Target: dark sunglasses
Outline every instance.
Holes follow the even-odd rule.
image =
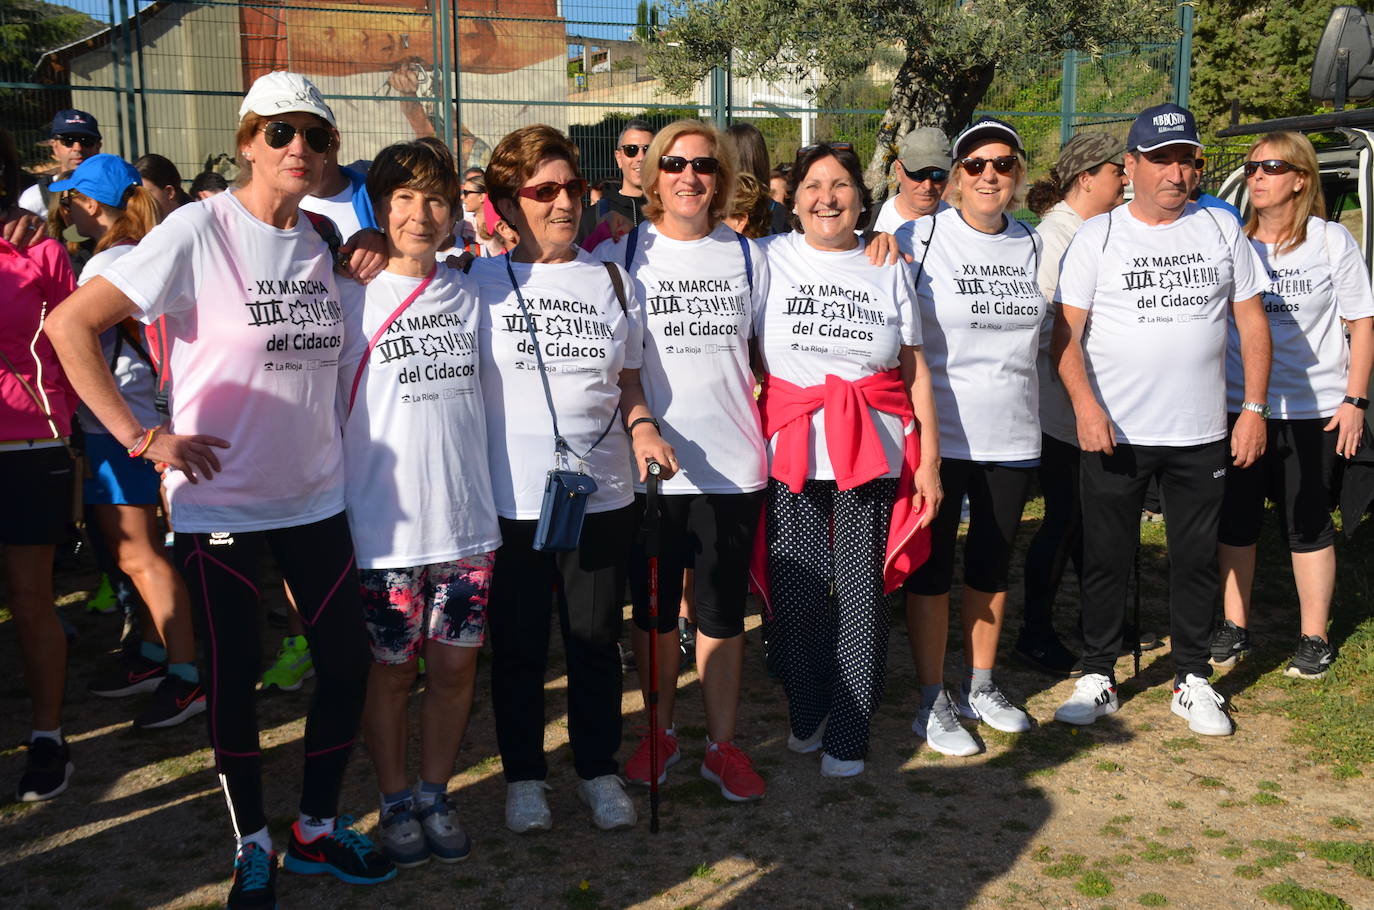
[[[297,134],[298,129],[290,123],[279,121],[270,121],[263,126],[264,138],[268,146],[274,149],[281,149],[290,144]],[[324,127],[312,126],[299,131],[308,147],[317,153],[324,153],[331,147],[333,140],[332,132]]]
[[[471,189],[461,189],[459,194],[463,197],[474,194],[481,195],[483,191],[479,190]]]
[[[696,174],[716,174],[719,169],[719,160],[713,157],[698,157],[690,159],[680,156],[660,156],[659,167],[662,171],[673,174],[682,173],[690,165]]]
[[[826,149],[830,151],[853,151],[854,147],[852,143],[846,142],[822,142],[820,143],[815,143],[799,148],[797,155],[798,158],[805,154],[821,149]]]
[[[102,140],[84,136],[62,135],[56,137],[57,141],[65,147],[70,148],[74,146],[79,145],[84,148],[93,148],[99,145]]]
[[[1013,173],[1018,163],[1018,157],[1014,156],[998,156],[990,159],[966,157],[960,160],[959,164],[969,176],[979,176],[984,172],[986,165],[991,164],[996,172],[1003,175],[1009,175]]]
[[[571,198],[580,200],[588,188],[588,182],[582,178],[574,178],[564,183],[549,181],[534,186],[518,188],[517,195],[544,203],[553,202],[562,191],[566,190]]]
[[[950,173],[949,169],[931,167],[912,172],[899,163],[907,178],[915,182],[923,182],[929,180],[935,182],[944,182],[949,179]]]
[[[628,158],[634,158],[638,156],[642,153],[647,153],[649,146],[648,144],[626,144],[618,147],[624,156]]]
[[[1249,160],[1242,165],[1246,177],[1253,177],[1261,168],[1266,175],[1279,175],[1293,171],[1301,171],[1302,169],[1282,159],[1269,159],[1261,161]]]

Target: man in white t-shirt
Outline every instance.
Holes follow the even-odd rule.
[[[1172,648],[1176,673],[1172,710],[1201,735],[1229,735],[1233,730],[1222,699],[1208,683],[1211,624],[1219,582],[1215,554],[1227,463],[1247,467],[1264,451],[1270,347],[1268,322],[1259,297],[1268,275],[1234,218],[1199,207],[1188,198],[1201,149],[1192,113],[1176,105],[1163,103],[1138,115],[1127,138],[1126,173],[1136,189],[1132,202],[1086,221],[1075,236],[1063,260],[1057,296],[1054,356],[1074,409],[1080,446],[1084,548],[1083,594],[1084,670],[1073,695],[1056,713],[1057,720],[1081,726],[1118,709],[1114,672],[1124,619],[1128,577],[1139,537],[1139,516],[1148,480],[1157,477],[1167,509]],[[1246,400],[1227,449],[1225,353],[1229,319],[1240,333]]]
[[[903,224],[948,207],[942,198],[948,184],[952,159],[949,141],[941,130],[931,127],[920,127],[906,134],[901,141],[892,169],[898,185],[898,192],[885,201],[875,218],[871,229],[876,232],[893,233]]]
[[[366,174],[339,165],[337,145],[332,145],[327,153],[322,178],[312,194],[305,197],[300,204],[301,209],[327,217],[333,221],[343,241],[347,242],[362,228],[377,228],[375,213],[366,190]]]

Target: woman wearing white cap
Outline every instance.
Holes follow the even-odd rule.
[[[332,113],[314,86],[297,74],[277,72],[255,81],[241,108],[235,144],[243,174],[235,191],[177,210],[137,247],[72,296],[70,310],[49,329],[74,388],[129,455],[169,465],[165,481],[176,534],[176,560],[190,590],[205,652],[207,715],[211,744],[238,842],[230,907],[269,907],[275,904],[276,858],[267,828],[254,690],[261,664],[257,578],[264,554],[270,550],[302,610],[318,680],[306,724],[303,794],[285,865],[300,874],[330,874],[357,885],[382,881],[396,874],[392,864],[336,814],[340,785],[359,723],[370,660],[344,503],[344,479],[335,399],[343,324],[330,247],[297,207],[319,177],[327,148],[339,140]],[[98,333],[131,316],[147,323],[165,315],[173,380],[170,425],[145,427],[119,395],[99,348]]]
[[[961,607],[967,675],[958,695],[957,712],[1011,733],[1029,729],[1029,718],[1003,695],[991,678],[1004,614],[1012,544],[1040,451],[1036,349],[1046,304],[1036,278],[1042,251],[1032,228],[1006,214],[1021,200],[1026,168],[1020,137],[1009,124],[988,117],[967,128],[954,142],[953,207],[902,226],[896,235],[903,252],[914,257],[917,295],[940,426],[941,478],[947,507],[933,520],[930,559],[907,578],[907,616],[921,692],[921,705],[912,728],[936,750],[953,756],[977,753],[978,745],[960,724],[942,683],[960,501],[967,494],[970,506]]]

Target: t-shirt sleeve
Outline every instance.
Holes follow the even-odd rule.
[[[923,337],[919,311],[916,300],[916,294],[911,271],[900,263],[893,267],[895,274],[895,284],[894,293],[897,310],[899,315],[902,345],[919,346],[923,344]]]
[[[340,425],[345,426],[348,417],[353,384],[359,365],[365,355],[368,341],[361,329],[366,296],[366,289],[355,281],[341,278],[338,282],[343,318],[343,341],[338,364],[339,377],[337,385],[337,411]]]
[[[770,290],[771,274],[767,256],[762,245],[752,240],[745,240],[749,246],[751,259],[749,264],[752,269],[752,285],[750,305],[750,317],[752,334],[757,335],[761,323],[760,318]]]
[[[139,310],[138,318],[147,325],[160,317],[189,309],[194,305],[197,285],[197,248],[203,224],[181,213],[202,208],[198,206],[187,206],[174,213],[150,232],[133,251],[112,264],[102,275],[131,299]]]
[[[771,289],[771,273],[773,257],[781,254],[783,238],[790,236],[786,234],[775,234],[761,239],[754,245],[759,254],[755,261],[755,272],[756,280],[754,302],[752,313],[752,332],[755,337],[760,336],[763,330],[767,302]],[[758,276],[765,272],[770,276],[767,287],[758,281]]]
[[[625,311],[627,328],[625,357],[623,367],[629,369],[641,369],[643,362],[644,334],[643,313],[637,297],[635,284],[619,264],[613,266],[621,274],[626,296]],[[620,302],[614,301],[612,305],[618,307]],[[614,299],[614,287],[610,291]]]
[[[1099,260],[1096,238],[1097,231],[1090,225],[1085,225],[1074,236],[1064,254],[1054,302],[1084,310],[1091,310],[1096,291]]]
[[[907,221],[898,227],[893,233],[894,238],[900,251],[907,256],[915,256],[913,250],[914,244],[914,226],[916,222],[912,221]]]
[[[1268,283],[1266,270],[1262,261],[1242,229],[1228,222],[1220,222],[1228,224],[1233,260],[1233,301],[1245,300],[1260,294],[1266,289]]]
[[[1332,282],[1341,316],[1348,320],[1366,317],[1374,315],[1374,295],[1361,252],[1353,237],[1345,227],[1337,222],[1326,222],[1325,227],[1327,232],[1325,240],[1331,262]]]

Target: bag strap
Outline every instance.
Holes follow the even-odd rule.
[[[305,215],[312,226],[329,248],[331,256],[331,262],[337,262],[339,251],[343,244],[343,239],[333,221],[326,216],[301,208],[300,212]]]
[[[602,262],[606,269],[616,297],[619,303],[623,313],[627,313],[627,298],[624,286],[619,272],[613,263],[609,262]]]
[[[137,339],[132,330],[128,327],[127,322],[120,322],[117,327],[117,338],[116,359],[121,345],[126,344],[133,349],[134,353],[150,367],[156,377],[158,374],[158,367],[153,361],[147,350]]]
[[[924,249],[914,277],[913,284],[914,287],[919,285],[919,280],[923,272],[925,260],[928,255],[938,221],[939,212],[938,211],[930,216],[932,219],[930,231],[924,242],[923,240]]]
[[[748,241],[745,236],[737,232],[736,235],[742,252],[748,284],[752,300],[754,289],[752,256]]]
[[[430,273],[421,282],[386,319],[371,336],[365,353],[356,371],[350,391],[348,412],[351,414],[360,382],[374,348],[384,333],[391,327],[400,316],[428,287],[437,273],[438,267],[437,261]]]
[[[541,351],[533,320],[515,276],[509,255],[505,261],[510,282],[516,296],[534,351],[542,385],[553,428],[556,454],[561,457],[571,454],[582,463],[605,438],[616,421],[615,413],[607,425],[585,453],[579,454],[573,450],[561,433]],[[626,306],[622,283],[613,263],[605,263],[622,310]]]
[[[624,267],[627,273],[630,272],[637,248],[637,241],[639,230],[639,224],[635,224],[626,236],[626,246]]]

